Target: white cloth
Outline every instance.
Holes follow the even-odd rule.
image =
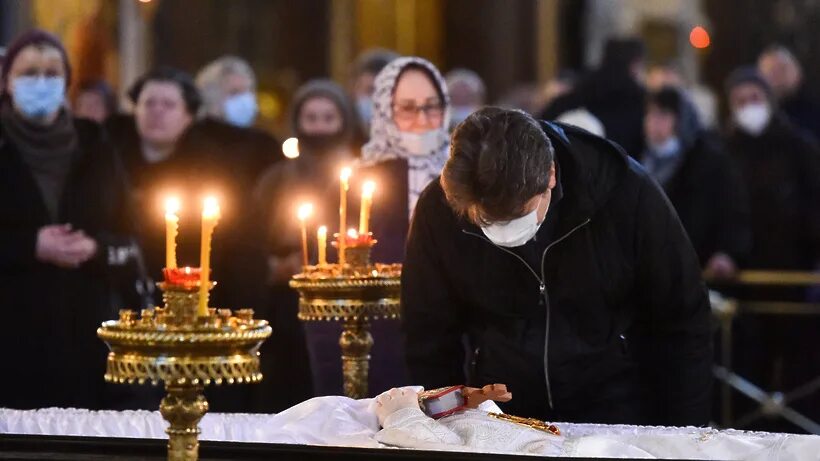
[[[335,396],[312,398],[276,415],[230,414],[209,413],[201,420],[202,440],[268,443],[280,443],[380,448],[395,446],[407,448],[518,454],[559,455],[573,457],[712,459],[761,461],[766,460],[794,461],[820,460],[820,436],[751,432],[688,427],[681,428],[555,423],[562,430],[562,438],[528,428],[489,418],[482,411],[494,411],[492,403],[479,407],[481,411],[472,411],[435,421],[408,410],[397,412],[385,421],[385,430],[380,430],[373,407],[373,399],[356,400]],[[78,436],[156,438],[165,438],[165,424],[158,412],[140,411],[96,411],[52,408],[28,411],[0,409],[0,433]]]

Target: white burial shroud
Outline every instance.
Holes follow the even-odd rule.
[[[711,459],[736,460],[820,460],[820,436],[737,431],[690,427],[678,428],[556,423],[563,433],[560,437],[485,416],[487,411],[498,410],[491,401],[477,409],[435,421],[414,410],[406,409],[395,413],[386,420],[384,429],[380,429],[373,407],[373,399],[354,400],[338,396],[313,398],[275,415],[209,413],[201,421],[201,440],[322,445],[379,448],[400,447],[404,448],[577,457]],[[0,433],[81,436],[155,438],[165,438],[166,424],[157,411],[95,411],[53,408],[29,411],[0,409]]]

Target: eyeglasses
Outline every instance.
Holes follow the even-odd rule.
[[[394,118],[398,120],[406,121],[415,120],[418,116],[419,112],[424,112],[426,118],[431,119],[443,117],[445,106],[442,102],[435,102],[419,106],[415,104],[397,104],[393,105],[393,110]]]

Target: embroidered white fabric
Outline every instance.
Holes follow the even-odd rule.
[[[415,409],[400,410],[387,418],[384,429],[380,430],[373,406],[373,399],[355,400],[337,396],[310,399],[278,414],[270,415],[209,413],[201,420],[202,440],[323,445],[378,448],[399,447],[404,448],[578,457],[637,458],[662,459],[666,458],[742,460],[820,460],[820,436],[738,431],[688,427],[683,428],[557,423],[562,432],[560,437],[485,416],[487,411],[499,411],[491,401],[478,409],[434,421]],[[50,408],[37,410],[0,409],[0,433],[111,437],[165,438],[165,423],[157,411],[96,411]]]

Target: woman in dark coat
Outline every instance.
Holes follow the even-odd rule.
[[[291,130],[298,142],[298,157],[284,160],[269,169],[258,186],[257,196],[268,231],[269,264],[268,311],[274,330],[279,332],[262,348],[263,371],[276,376],[276,382],[263,384],[266,392],[276,396],[273,411],[279,411],[314,395],[340,394],[342,387],[339,339],[341,330],[338,324],[310,322],[304,326],[297,318],[298,294],[288,286],[290,277],[301,270],[302,260],[296,209],[300,202],[312,202],[315,211],[311,219],[311,241],[317,226],[327,225],[331,235],[338,226],[339,176],[341,167],[354,164],[357,147],[355,141],[358,125],[351,101],[340,86],[330,80],[313,80],[300,87],[291,101],[290,120]],[[328,250],[328,262],[336,262],[336,251]],[[315,245],[310,245],[312,262],[316,262]]]
[[[116,317],[109,282],[115,271],[112,266],[124,264],[130,248],[128,209],[122,173],[112,148],[98,124],[75,118],[64,108],[65,93],[71,74],[65,50],[57,38],[45,32],[34,30],[22,35],[10,46],[2,70],[3,89],[0,98],[0,304],[4,310],[0,340],[0,349],[6,352],[3,379],[0,383],[0,407],[33,408],[56,406],[98,408],[118,405],[123,402],[111,402],[103,380],[106,352],[104,344],[96,337],[96,330],[102,321]]]
[[[647,171],[663,188],[676,210],[699,257],[700,262],[707,275],[713,278],[731,278],[748,255],[751,243],[748,205],[744,188],[732,159],[711,142],[701,128],[693,104],[676,88],[664,87],[648,95],[644,126],[646,147],[640,159]]]
[[[253,142],[240,129],[212,119],[196,120],[201,100],[193,81],[186,73],[170,68],[159,68],[146,74],[132,86],[129,96],[135,105],[134,116],[118,116],[110,118],[106,125],[122,157],[132,188],[132,194],[138,219],[137,233],[145,258],[148,278],[152,281],[162,280],[162,269],[165,265],[165,232],[163,200],[172,195],[177,196],[181,202],[177,255],[179,266],[199,266],[202,199],[212,194],[219,198],[221,217],[213,235],[212,256],[213,279],[218,283],[211,295],[210,304],[215,307],[260,309],[264,302],[264,288],[265,266],[262,227],[255,214],[251,191],[259,169]],[[245,385],[208,389],[208,395],[212,411],[248,412],[255,409]],[[154,303],[161,303],[160,293],[154,292]],[[271,161],[276,157],[272,151]]]

